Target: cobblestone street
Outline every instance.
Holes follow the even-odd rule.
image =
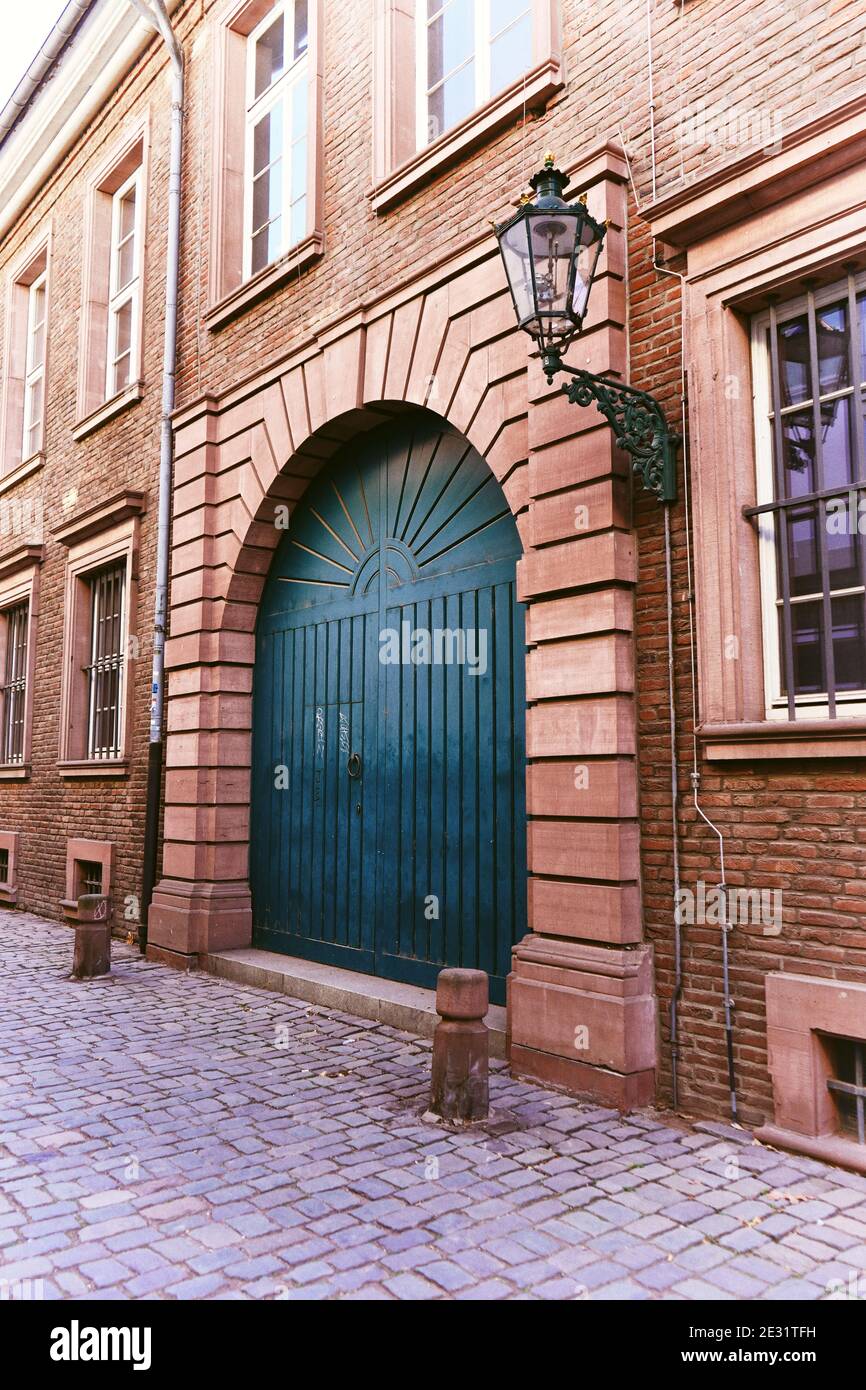
[[[866,1293],[866,1178],[765,1149],[743,1132],[709,1124],[697,1130],[645,1114],[628,1118],[510,1079],[499,1062],[492,1080],[492,1117],[485,1129],[454,1134],[422,1120],[431,1044],[388,1028],[203,975],[181,976],[115,941],[113,975],[84,985],[70,982],[71,932],[32,916],[0,911],[0,1277],[6,1297],[16,1297],[27,1280],[45,1298],[712,1299],[811,1299]]]

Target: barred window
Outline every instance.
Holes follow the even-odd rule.
[[[860,1040],[836,1037],[827,1039],[832,1067],[832,1076],[826,1082],[836,1103],[841,1132],[855,1137],[860,1144],[866,1144],[866,1043]]]
[[[101,864],[94,861],[75,860],[76,896],[90,895],[94,894],[99,895],[103,893],[103,873]]]
[[[767,714],[790,719],[850,716],[866,712],[866,626],[863,607],[866,593],[866,443],[863,406],[866,353],[866,276],[849,274],[846,280],[770,309],[753,322],[753,359],[756,405],[757,505],[744,510],[757,526],[760,543]]]
[[[85,669],[88,683],[88,730],[87,757],[91,759],[117,758],[121,755],[122,701],[124,674],[124,645],[126,566],[119,563],[89,576],[91,623],[91,661]]]
[[[3,633],[5,652],[3,667],[3,680],[0,686],[0,764],[14,764],[23,762],[24,750],[28,625],[28,604],[24,602],[7,609],[0,616],[4,629]]]

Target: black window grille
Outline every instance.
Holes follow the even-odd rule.
[[[780,688],[791,720],[808,704],[826,704],[829,718],[836,718],[838,702],[866,690],[866,553],[858,525],[860,501],[866,491],[866,439],[864,435],[864,364],[866,360],[866,299],[853,274],[829,297],[808,290],[804,307],[790,313],[771,305],[766,340],[770,371],[770,422],[773,464],[773,500],[743,510],[752,521],[765,516],[773,521],[776,563],[776,600],[780,661]]]
[[[9,861],[10,857],[8,848],[2,848],[0,851],[0,884],[8,884],[9,880]]]
[[[103,883],[102,866],[99,862],[83,861],[76,861],[78,890],[77,896],[88,894],[101,894],[103,890],[102,883]]]
[[[89,581],[91,593],[91,660],[85,670],[88,680],[88,734],[87,757],[95,760],[119,757],[122,722],[122,697],[124,670],[123,637],[126,571],[125,564],[119,564],[94,574]]]
[[[28,604],[24,602],[6,610],[0,617],[5,627],[5,659],[3,667],[3,682],[0,689],[0,763],[7,764],[22,763],[24,754],[28,612]]]
[[[854,1134],[860,1144],[866,1144],[866,1043],[852,1039],[828,1038],[833,1074],[827,1083],[836,1103],[842,1131]]]

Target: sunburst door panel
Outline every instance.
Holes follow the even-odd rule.
[[[481,457],[443,424],[421,416],[379,430],[343,452],[300,502],[272,565],[259,617],[254,698],[252,880],[256,941],[266,947],[430,986],[445,963],[481,967],[491,974],[493,995],[502,999],[511,946],[525,931],[524,680],[523,609],[516,603],[514,578],[520,540],[501,490]]]

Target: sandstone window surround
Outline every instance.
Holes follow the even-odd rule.
[[[147,199],[149,148],[149,121],[139,122],[94,173],[85,190],[83,272],[77,410],[73,438],[81,439],[143,396],[144,295],[147,230]]]
[[[38,468],[44,460],[44,432],[48,355],[49,272],[52,234],[48,229],[34,246],[30,246],[11,274],[6,301],[6,329],[1,436],[0,480],[9,485]]]
[[[63,778],[127,775],[131,730],[132,679],[130,665],[139,655],[136,633],[139,538],[139,519],[145,508],[144,494],[126,490],[83,512],[53,532],[57,540],[68,549],[65,591],[65,618],[61,684],[59,766]]]
[[[205,317],[209,328],[216,329],[298,272],[321,254],[324,246],[322,172],[322,0],[232,0],[219,12],[215,21],[215,92],[210,259],[210,307]]]
[[[14,906],[17,901],[17,879],[19,836],[17,832],[5,830],[0,830],[0,906]]]
[[[66,897],[61,903],[67,923],[75,923],[78,919],[78,898],[88,893],[111,894],[114,856],[114,842],[70,838],[67,842],[65,884]]]
[[[861,196],[866,169],[866,98],[861,97],[787,134],[780,150],[750,150],[727,167],[666,196],[646,211],[662,254],[686,251],[683,312],[688,380],[690,467],[693,514],[700,740],[711,761],[866,756],[866,718],[840,700],[831,719],[820,698],[797,700],[793,720],[781,695],[772,648],[764,642],[764,614],[774,600],[767,590],[768,554],[762,571],[760,538],[768,523],[743,514],[767,500],[766,355],[761,366],[760,335],[772,308],[783,319],[788,303],[822,298],[825,291],[866,269],[866,213]]]
[[[866,985],[849,981],[774,972],[766,976],[767,1025],[769,1066],[773,1081],[774,1118],[756,1132],[761,1141],[866,1172],[866,1147],[845,1131],[844,1107],[829,1082],[838,1079],[837,1043],[851,1041],[866,1044]]]
[[[777,305],[752,319],[753,384],[755,397],[757,502],[775,509],[757,514],[762,601],[766,715],[768,719],[866,716],[866,624],[864,620],[866,560],[861,535],[866,533],[866,505],[861,509],[866,483],[866,443],[863,426],[863,343],[866,339],[866,274],[854,275]],[[806,504],[800,499],[823,492],[823,500]]]
[[[525,110],[541,108],[564,82],[558,0],[511,0],[500,12],[487,0],[474,0],[459,7],[472,15],[462,39],[457,24],[457,0],[374,0],[374,130],[372,207],[380,213]],[[518,49],[528,55],[526,63],[516,70]],[[443,25],[452,24],[448,43],[443,45]],[[460,39],[459,46],[451,42],[451,35]]]
[[[0,559],[0,781],[23,780],[29,778],[31,759],[33,699],[39,604],[39,572],[44,552],[41,545],[23,544]]]

